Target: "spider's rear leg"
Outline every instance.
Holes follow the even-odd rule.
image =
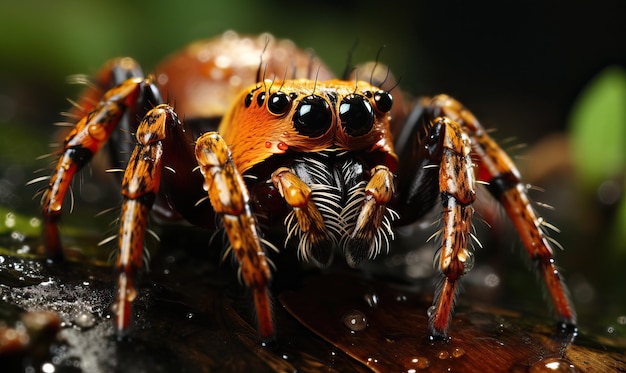
[[[271,274],[266,255],[259,236],[256,219],[252,213],[249,192],[242,176],[237,169],[230,155],[230,151],[222,137],[217,132],[210,132],[203,134],[196,142],[196,158],[205,179],[204,187],[207,192],[213,208],[221,217],[232,249],[240,265],[241,273],[244,281],[252,289],[258,320],[259,331],[262,338],[271,338],[274,333],[270,299],[268,290]]]
[[[92,111],[81,119],[65,138],[63,148],[42,199],[42,212],[44,223],[44,244],[48,258],[61,258],[63,254],[58,228],[58,221],[62,212],[62,205],[66,194],[77,171],[84,167],[109,139],[129,108],[133,108],[138,105],[148,96],[152,99],[159,99],[153,95],[157,92],[149,89],[152,85],[149,79],[136,77],[127,80],[106,92]],[[151,92],[150,96],[144,93]]]
[[[527,193],[527,187],[522,183],[520,174],[512,160],[507,155],[486,132],[472,114],[457,101],[445,95],[433,97],[429,107],[432,116],[446,116],[460,123],[472,139],[472,153],[475,157],[478,164],[478,179],[488,183],[491,194],[502,204],[513,223],[520,237],[528,255],[537,266],[545,282],[559,320],[567,331],[576,325],[576,314],[568,295],[567,290],[555,265],[552,247],[548,238],[543,231],[543,219],[537,215],[530,202]]]

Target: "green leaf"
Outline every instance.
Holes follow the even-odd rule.
[[[570,120],[573,159],[582,184],[587,188],[596,188],[600,183],[608,178],[613,178],[622,174],[626,168],[626,72],[622,67],[610,66],[597,75],[581,93],[574,106]]]

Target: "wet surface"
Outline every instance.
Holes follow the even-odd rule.
[[[463,305],[456,310],[450,329],[450,338],[446,340],[431,341],[427,332],[428,319],[427,310],[433,300],[398,286],[346,275],[314,278],[307,286],[296,292],[282,294],[281,301],[293,315],[323,338],[376,372],[416,372],[420,371],[451,372],[548,372],[552,371],[593,372],[626,371],[626,359],[623,347],[603,345],[586,335],[578,335],[572,345],[573,334],[559,330],[546,319],[539,319],[509,311],[482,307],[475,305],[470,308]],[[352,315],[348,320],[366,320],[366,324],[354,329],[354,322],[345,323],[345,314]],[[378,300],[374,305],[371,301],[372,296]]]
[[[129,335],[119,341],[114,333],[109,308],[113,293],[112,269],[76,263],[46,264],[45,261],[26,259],[2,255],[0,261],[2,324],[7,325],[8,329],[25,331],[23,345],[9,352],[1,341],[15,332],[6,332],[0,338],[0,363],[11,371],[25,370],[64,372],[134,372],[147,371],[154,372],[259,371],[319,371],[320,367],[329,366],[328,371],[359,371],[358,363],[307,331],[277,306],[276,315],[279,325],[279,338],[270,344],[261,344],[251,320],[252,310],[245,289],[240,287],[229,266],[222,270],[182,259],[175,254],[164,257],[165,268],[156,263],[152,271],[144,276],[135,307],[135,323]],[[56,315],[59,332],[48,341],[47,354],[39,354],[35,360],[32,352],[39,347],[30,345],[28,332],[24,326],[23,317],[41,313]]]
[[[458,308],[451,326],[451,338],[446,341],[430,341],[427,334],[427,310],[431,303],[430,298],[410,291],[407,287],[365,277],[362,272],[305,273],[290,290],[276,290],[275,309],[277,340],[266,343],[258,341],[249,294],[237,283],[234,270],[227,262],[218,267],[212,259],[174,250],[153,258],[150,272],[144,275],[135,308],[135,323],[128,337],[118,340],[113,332],[109,308],[113,292],[112,270],[108,267],[74,262],[49,265],[43,260],[0,255],[0,364],[9,371],[76,372],[215,372],[293,372],[409,372],[428,371],[539,372],[562,371],[569,372],[626,371],[625,349],[580,334],[570,346],[568,335],[558,333],[548,319],[534,319],[514,313],[463,305]],[[40,320],[36,327],[28,318]],[[4,343],[13,336],[13,344]]]

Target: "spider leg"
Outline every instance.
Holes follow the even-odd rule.
[[[55,167],[42,201],[42,212],[44,223],[43,235],[46,253],[49,258],[62,258],[62,246],[60,240],[58,228],[58,221],[62,212],[62,204],[66,194],[77,171],[87,164],[102,147],[106,143],[128,108],[136,105],[146,86],[151,85],[148,80],[141,78],[131,78],[106,92],[93,111],[83,117],[69,133],[64,140],[63,149]]]
[[[472,139],[472,153],[475,157],[478,165],[477,174],[479,180],[487,182],[491,193],[503,206],[514,225],[530,258],[537,266],[547,287],[548,292],[554,305],[557,316],[563,329],[569,329],[576,324],[576,314],[568,295],[567,290],[555,265],[552,247],[542,228],[543,219],[536,213],[531,204],[527,194],[527,188],[521,181],[521,176],[514,163],[509,157],[486,132],[469,110],[465,108],[457,101],[445,95],[441,95],[433,98],[429,106],[433,116],[443,116],[453,119],[462,125]]]
[[[470,156],[471,150],[469,138],[458,123],[446,117],[438,117],[431,122],[431,131],[439,136],[440,151],[439,174],[439,192],[443,209],[441,234],[442,242],[438,257],[438,266],[440,271],[444,276],[442,284],[437,290],[433,305],[434,309],[430,315],[431,335],[438,337],[444,336],[447,330],[452,312],[460,278],[473,267],[473,254],[468,246],[471,233],[471,221],[473,214],[472,204],[476,198],[475,189],[475,178],[472,160]]]
[[[201,172],[205,179],[204,187],[207,192],[214,210],[222,218],[226,232],[235,255],[240,265],[242,275],[246,284],[252,288],[261,337],[266,338],[272,338],[274,331],[268,285],[271,278],[271,272],[259,237],[256,219],[252,213],[251,204],[249,193],[242,176],[235,166],[230,154],[230,150],[221,136],[215,132],[207,132],[198,139],[196,145],[196,156]]]
[[[173,150],[167,140],[174,137],[175,129],[182,126],[172,108],[167,105],[163,104],[155,107],[146,114],[140,123],[135,134],[136,144],[130,158],[123,177],[122,186],[122,192],[123,200],[119,222],[118,251],[115,268],[118,273],[117,289],[114,302],[112,307],[115,313],[115,327],[118,335],[122,335],[128,330],[131,323],[132,313],[131,307],[137,293],[135,283],[138,271],[141,267],[144,249],[144,239],[148,223],[148,217],[159,190],[163,165],[163,156],[165,152]]]

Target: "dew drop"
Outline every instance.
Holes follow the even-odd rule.
[[[93,124],[88,127],[88,132],[91,137],[97,140],[103,140],[106,136],[106,132],[102,126],[95,124]]]
[[[345,326],[353,332],[360,331],[364,330],[367,326],[367,320],[364,314],[360,311],[356,310],[352,310],[347,312],[343,315],[342,320]]]
[[[406,372],[409,373],[415,373],[418,371],[416,370],[421,370],[429,368],[430,364],[429,360],[427,358],[423,357],[415,357],[411,359],[410,359],[408,363],[405,364]]]
[[[194,314],[190,312],[186,314],[186,318],[188,319],[192,319],[194,316]]]
[[[47,362],[42,365],[41,370],[44,373],[54,373],[55,371],[55,366],[49,362]]]
[[[450,358],[450,354],[446,351],[442,350],[437,355],[438,358],[442,360],[444,360]]]
[[[465,250],[465,257],[464,270],[464,274],[466,274],[473,269],[473,268],[475,264],[475,257],[472,251],[468,250]]]
[[[16,222],[16,218],[14,214],[10,212],[5,215],[5,219],[4,223],[7,228],[12,228],[15,226]]]
[[[427,315],[429,318],[433,316],[435,314],[436,310],[436,306],[432,305],[434,306],[429,307],[427,311]]]
[[[83,311],[78,313],[77,313],[72,320],[75,325],[82,329],[86,329],[90,328],[94,326],[96,321],[94,315],[88,312]]]
[[[288,149],[288,145],[287,144],[283,142],[279,142],[277,145],[278,149],[282,151],[286,151]]]
[[[265,143],[265,147],[269,149],[270,148],[272,147],[272,143],[270,141],[266,141]]]
[[[407,300],[407,299],[406,295],[402,294],[397,296],[396,296],[395,300],[398,302],[406,302]]]
[[[41,220],[37,218],[34,217],[29,220],[29,225],[32,227],[36,228],[40,227],[41,223]]]
[[[465,354],[465,350],[462,348],[454,348],[451,355],[454,358],[458,358],[464,355]]]
[[[135,288],[128,288],[126,292],[126,300],[130,302],[132,302],[136,299],[137,295],[137,292]]]
[[[371,307],[374,308],[378,306],[378,303],[379,299],[376,293],[367,293],[364,295],[364,299],[367,304]]]
[[[560,358],[554,357],[549,357],[540,360],[532,365],[531,366],[528,371],[530,373],[560,373],[558,372],[567,373],[575,373],[580,372],[573,364],[566,360]]]

